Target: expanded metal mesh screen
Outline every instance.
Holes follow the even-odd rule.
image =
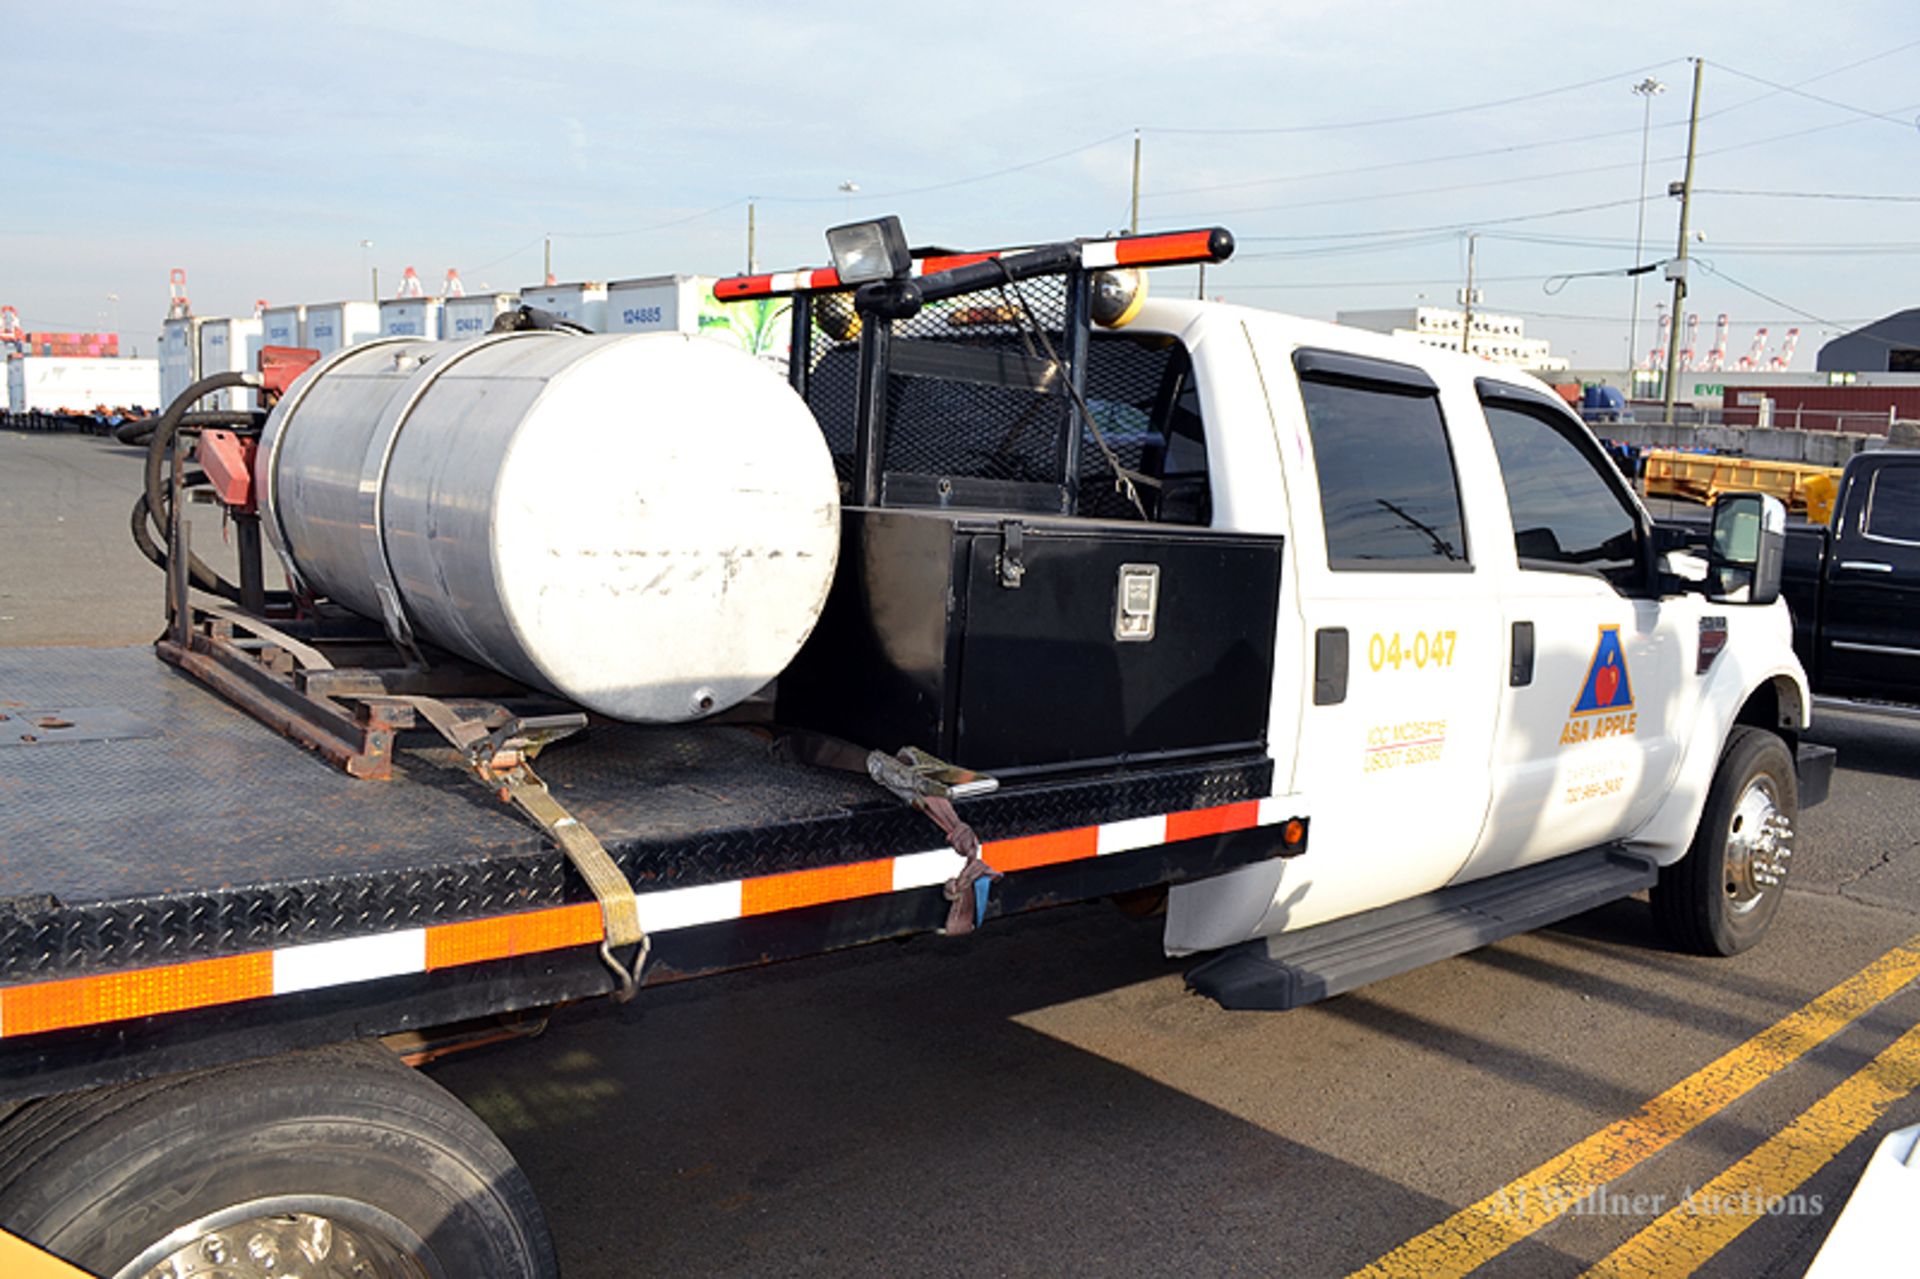
[[[988,290],[930,304],[911,319],[892,322],[895,350],[913,342],[1005,352],[1034,374],[1035,387],[987,385],[962,379],[893,373],[888,378],[885,472],[1057,485],[1062,478],[1061,436],[1072,408],[1063,374],[1049,364],[1046,345],[1035,335],[1011,288]],[[1181,349],[1171,338],[1095,332],[1091,337],[1085,390],[1088,405],[1108,445],[1126,468],[1154,471],[1164,443],[1155,424],[1164,419],[1170,361]],[[816,321],[809,336],[808,401],[831,449],[844,494],[850,493],[854,466],[859,341],[834,339]],[[1138,518],[1138,510],[1114,487],[1113,472],[1087,426],[1082,422],[1079,466],[1080,514],[1105,518]],[[1019,292],[1054,353],[1065,354],[1067,281],[1063,276],[1021,281]],[[834,305],[816,298],[815,315]]]

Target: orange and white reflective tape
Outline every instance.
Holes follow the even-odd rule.
[[[139,969],[0,987],[0,1038],[10,1038],[253,1000],[597,944],[603,936],[599,905],[590,902]],[[899,856],[640,894],[636,899],[643,928],[652,934],[944,884],[960,872],[964,860],[949,847]],[[1286,822],[1291,815],[1273,798],[985,842],[982,856],[996,871],[1015,872]]]

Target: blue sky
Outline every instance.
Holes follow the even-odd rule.
[[[1920,11],[1908,0],[1807,4],[1330,3],[780,4],[229,3],[0,4],[0,76],[11,106],[0,137],[0,294],[33,330],[100,327],[116,312],[127,342],[150,354],[172,266],[185,268],[197,313],[248,313],[257,297],[280,303],[366,295],[374,264],[388,293],[410,265],[432,286],[453,265],[472,289],[537,283],[547,234],[561,280],[744,269],[748,198],[754,198],[762,267],[818,263],[827,224],[896,211],[916,243],[999,244],[1096,234],[1126,226],[1134,129],[1142,131],[1144,230],[1221,223],[1241,237],[1237,260],[1208,274],[1209,294],[1309,315],[1452,299],[1464,265],[1464,227],[1482,228],[1477,261],[1489,309],[1513,311],[1583,365],[1622,358],[1631,286],[1621,277],[1553,278],[1632,262],[1643,104],[1629,86],[1651,74],[1671,87],[1653,100],[1649,190],[1681,174],[1691,54],[1706,59],[1695,224],[1705,235],[1689,310],[1732,313],[1736,355],[1758,322],[1804,329],[1798,367],[1808,367],[1824,327],[1920,304],[1920,203],[1703,193],[1743,191],[1920,197]],[[1646,261],[1672,253],[1677,207],[1660,197],[1646,205]],[[1664,286],[1642,288],[1642,350]],[[1186,271],[1163,273],[1155,288],[1191,292]]]

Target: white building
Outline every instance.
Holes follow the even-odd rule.
[[[1421,306],[1337,312],[1336,323],[1414,340],[1430,346],[1459,351],[1464,313],[1451,307]],[[1477,311],[1473,313],[1469,352],[1497,363],[1509,364],[1540,372],[1560,372],[1568,368],[1568,359],[1551,355],[1549,341],[1524,336],[1524,321],[1517,317]]]

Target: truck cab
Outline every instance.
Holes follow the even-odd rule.
[[[1038,405],[1071,418],[1070,398],[1047,386],[1036,333],[1053,326],[1072,344],[1074,301],[1041,291],[1037,303],[986,280],[981,292],[892,319],[882,442],[862,451],[864,393],[877,366],[842,318],[837,338],[826,308],[796,328],[795,378],[833,448],[849,506],[974,511],[1004,523],[1059,515],[1277,537],[1283,546],[1264,740],[1275,767],[1274,793],[1314,820],[1309,851],[1171,890],[1165,946],[1179,955],[1320,927],[1600,848],[1624,851],[1671,880],[1695,841],[1737,727],[1766,736],[1773,768],[1792,770],[1811,699],[1778,590],[1728,589],[1661,532],[1584,423],[1546,386],[1520,371],[1378,335],[1222,303],[1151,298],[1086,338],[1080,428],[1034,428]],[[1728,951],[1752,943],[1773,908],[1790,840],[1779,839],[1722,874],[1681,932],[1698,948]],[[951,353],[955,346],[989,350],[1023,371],[994,385]],[[1776,780],[1754,814],[1784,833],[1793,801]],[[1182,697],[1217,698],[1218,690],[1196,680]],[[1816,776],[1801,801],[1820,798]]]
[[[1293,791],[1311,799],[1316,838],[1309,854],[1173,894],[1166,941],[1175,952],[1216,948],[1246,938],[1302,928],[1601,845],[1619,843],[1668,865],[1685,854],[1726,735],[1737,719],[1793,735],[1806,724],[1807,695],[1783,608],[1710,600],[1666,571],[1650,517],[1586,428],[1550,390],[1525,374],[1380,336],[1219,304],[1163,302],[1146,306],[1138,323],[1179,340],[1193,355],[1208,444],[1216,521],[1286,533],[1281,652],[1268,739]]]
[[[1784,587],[1796,622],[1796,644],[1820,694],[1868,701],[1920,703],[1920,450],[1888,449],[1855,455],[1841,474],[1829,522],[1790,529]]]

